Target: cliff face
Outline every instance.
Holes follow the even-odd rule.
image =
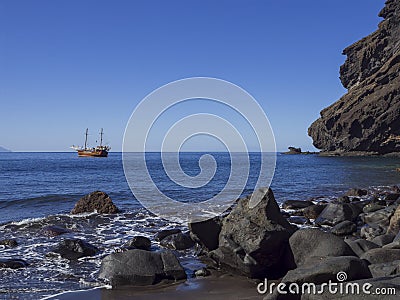
[[[349,91],[341,99],[321,111],[321,117],[314,122],[308,130],[308,134],[312,137],[314,146],[325,151],[349,152],[354,151],[376,152],[382,154],[392,152],[400,152],[400,0],[388,0],[379,15],[384,18],[377,31],[348,47],[342,52],[348,57],[340,69],[340,78],[343,85]]]

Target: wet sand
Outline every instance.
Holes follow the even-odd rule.
[[[139,299],[148,300],[153,299],[162,300],[187,299],[191,300],[210,299],[222,300],[231,299],[250,299],[248,300],[262,299],[263,295],[258,294],[257,289],[257,282],[247,278],[228,274],[215,273],[207,277],[201,278],[191,278],[183,282],[170,285],[160,284],[152,286],[142,287],[129,287],[117,289],[105,289],[105,288],[93,290],[76,292],[70,292],[50,298],[49,299],[71,300],[75,299],[96,300],[116,300]]]

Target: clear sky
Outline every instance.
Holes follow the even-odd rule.
[[[92,131],[92,141],[101,127],[105,129],[105,138],[116,152],[121,150],[123,132],[134,107],[151,91],[169,82],[187,77],[204,76],[221,78],[239,85],[255,97],[267,114],[275,134],[278,150],[284,150],[291,145],[313,150],[311,139],[307,135],[307,128],[319,115],[320,110],[337,100],[345,91],[339,80],[339,67],[346,59],[341,53],[344,48],[375,30],[381,19],[377,16],[385,0],[336,0],[332,1],[312,0],[251,0],[153,1],[149,0],[115,1],[83,0],[45,1],[0,0],[0,145],[14,151],[67,151],[71,144],[82,144],[86,126]]]

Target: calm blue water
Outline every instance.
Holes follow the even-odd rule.
[[[121,153],[110,153],[109,158],[78,158],[74,152],[66,153],[0,153],[0,223],[17,220],[69,212],[80,197],[95,190],[101,190],[107,192],[119,208],[127,211],[134,211],[140,208],[140,204],[136,201],[129,188],[123,172]],[[278,155],[275,173],[271,186],[279,202],[289,199],[305,199],[318,196],[334,196],[351,187],[363,187],[400,184],[400,174],[395,169],[400,167],[400,159],[377,157],[321,157],[314,155]],[[159,188],[170,197],[185,202],[191,202],[204,200],[219,192],[224,186],[230,174],[230,159],[228,153],[212,153],[217,163],[217,170],[213,179],[206,186],[196,189],[182,188],[170,181],[163,170],[159,153],[148,153],[146,157],[150,173]],[[191,176],[198,174],[199,170],[198,160],[203,153],[181,153],[180,160],[182,169]],[[249,194],[254,187],[259,170],[259,155],[254,153],[250,155],[251,168],[248,183],[242,194]]]
[[[147,212],[132,195],[123,172],[121,153],[110,153],[109,158],[78,158],[74,152],[68,153],[0,153],[0,239],[7,238],[16,239],[19,245],[15,248],[6,248],[0,245],[0,258],[20,258],[28,262],[29,266],[20,270],[0,269],[0,299],[36,299],[70,290],[86,289],[96,286],[103,286],[104,282],[98,279],[97,273],[102,259],[105,255],[118,251],[128,240],[137,235],[143,235],[151,238],[154,250],[162,247],[152,238],[159,230],[176,227],[187,230],[184,225],[165,220]],[[395,170],[400,167],[400,159],[376,157],[319,157],[315,155],[278,155],[275,175],[271,184],[278,202],[290,199],[304,199],[321,196],[329,198],[339,195],[349,188],[358,187],[387,186],[400,183],[400,173]],[[163,169],[159,153],[147,153],[146,157],[149,173],[161,191],[174,199],[185,202],[195,202],[207,199],[220,192],[229,177],[231,166],[229,154],[224,153],[213,153],[217,166],[215,174],[211,181],[201,188],[183,188],[169,180]],[[95,190],[106,191],[122,212],[115,215],[70,215],[69,213],[78,199],[84,195]],[[52,253],[59,242],[66,238],[81,238],[99,248],[99,252],[94,256],[70,262]],[[198,160],[203,153],[182,153],[179,160],[183,171],[192,176],[198,175],[200,171]],[[195,254],[194,249],[176,252],[190,279],[194,271],[202,267]],[[253,189],[260,170],[260,154],[250,154],[250,174],[243,194],[248,194]],[[69,233],[53,237],[46,236],[43,232],[43,228],[48,225],[65,227]],[[138,175],[138,185],[144,184]]]

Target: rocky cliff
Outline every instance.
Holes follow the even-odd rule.
[[[308,134],[312,137],[314,146],[325,151],[335,151],[339,153],[359,151],[372,152],[383,154],[394,152],[400,152],[400,0],[388,0],[379,15],[384,18],[377,31],[348,47],[343,52],[347,59],[340,69],[340,78],[343,86],[349,90],[341,99],[321,111],[321,117],[314,122],[308,130]]]

